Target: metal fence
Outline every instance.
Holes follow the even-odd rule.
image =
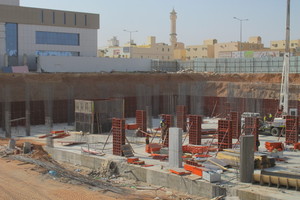
[[[197,72],[205,72],[228,73],[281,73],[283,64],[283,57],[268,57],[264,58],[221,58],[217,59],[209,58],[196,59],[192,61],[178,61],[179,69],[182,70],[191,70]],[[290,57],[290,73],[299,73],[300,71],[299,65],[300,63],[300,57]]]

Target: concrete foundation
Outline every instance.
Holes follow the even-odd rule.
[[[201,179],[196,179],[195,176],[179,176],[171,173],[166,169],[161,169],[160,166],[155,166],[147,168],[144,168],[140,166],[127,164],[124,157],[115,157],[107,158],[84,154],[58,147],[52,148],[45,147],[46,151],[57,161],[66,162],[71,164],[84,166],[96,170],[102,168],[100,167],[110,162],[114,162],[120,175],[130,179],[144,182],[153,185],[166,187],[174,190],[192,195],[209,198],[212,198],[224,195],[228,197],[233,196],[238,197],[242,200],[294,200],[298,193],[295,191],[291,191],[283,193],[276,188],[268,188],[246,183],[232,184],[226,184],[227,181],[216,184],[207,182]]]

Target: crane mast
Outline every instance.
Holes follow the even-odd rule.
[[[288,113],[288,106],[289,86],[289,82],[290,54],[290,46],[289,48],[290,42],[290,0],[287,0],[287,8],[286,27],[286,33],[285,50],[283,63],[282,78],[281,86],[280,97],[279,110],[282,111],[282,115],[287,115]]]

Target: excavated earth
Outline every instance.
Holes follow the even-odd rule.
[[[117,97],[140,96],[141,87],[144,94],[150,92],[155,95],[161,95],[167,92],[175,95],[180,93],[179,88],[183,85],[189,87],[196,84],[201,85],[201,91],[196,92],[202,94],[194,94],[196,91],[189,91],[184,94],[191,95],[226,97],[256,98],[265,99],[278,99],[279,95],[281,79],[281,74],[227,74],[205,73],[83,73],[79,74],[71,73],[60,73],[54,74],[40,73],[42,74],[34,73],[30,74],[1,74],[0,78],[1,86],[1,101],[8,97],[11,101],[25,101],[27,92],[31,100],[41,100],[45,99],[45,95],[51,94],[54,100],[67,99],[71,93],[74,98],[81,99],[95,99]],[[295,100],[299,99],[300,89],[300,74],[290,74],[290,99]]]

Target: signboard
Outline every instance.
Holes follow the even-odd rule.
[[[120,49],[116,49],[114,50],[113,51],[113,55],[118,55],[116,56],[120,55]]]
[[[75,100],[75,113],[90,113],[90,114],[94,112],[94,103],[93,101],[81,100]]]
[[[232,52],[219,52],[219,53],[218,57],[221,58],[231,58],[232,56]]]
[[[279,57],[280,55],[279,51],[263,51],[261,52],[254,52],[254,53],[253,57],[256,58],[271,57]]]

